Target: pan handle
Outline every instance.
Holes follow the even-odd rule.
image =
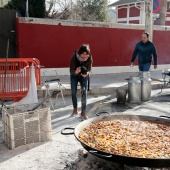
[[[113,156],[111,155],[105,155],[97,153],[97,151],[91,150],[89,150],[89,154],[90,153],[96,156],[107,158],[111,158]]]
[[[61,134],[64,135],[70,135],[74,134],[74,129],[76,128],[65,128],[61,130]],[[68,132],[70,133],[66,132],[63,132],[66,130],[73,130],[73,132]]]
[[[110,115],[110,113],[106,111],[103,111],[96,113],[96,116],[101,116],[99,115],[105,113],[109,115]]]
[[[165,116],[162,115],[158,117],[170,119],[170,117],[169,116]]]

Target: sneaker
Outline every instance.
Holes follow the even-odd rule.
[[[76,108],[74,108],[72,114],[71,113],[70,117],[73,117],[77,115],[78,113],[78,109]]]

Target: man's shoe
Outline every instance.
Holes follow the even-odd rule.
[[[78,109],[76,108],[74,108],[72,114],[71,113],[70,117],[73,117],[77,115],[78,113]]]

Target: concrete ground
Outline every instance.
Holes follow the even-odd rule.
[[[68,169],[72,170],[71,165],[77,161],[80,151],[86,152],[81,145],[79,141],[77,141],[74,135],[61,135],[61,130],[67,127],[71,127],[75,128],[77,124],[81,123],[81,120],[79,116],[75,117],[69,117],[72,111],[72,105],[71,98],[68,93],[64,95],[66,106],[64,106],[63,102],[61,97],[59,96],[55,105],[55,111],[51,110],[52,126],[52,141],[45,142],[39,143],[35,143],[18,147],[12,150],[8,149],[3,142],[2,137],[2,125],[0,121],[0,170],[44,170],[53,170]],[[170,116],[170,91],[169,86],[167,86],[161,90],[163,85],[161,72],[160,71],[151,73],[151,78],[153,78],[152,87],[151,100],[143,102],[136,104],[132,104],[127,101],[125,104],[118,104],[115,94],[115,89],[120,88],[123,86],[127,85],[127,79],[131,76],[137,75],[137,73],[116,74],[104,75],[91,75],[91,92],[89,92],[87,102],[87,114],[90,118],[95,117],[98,112],[102,111],[106,111],[114,115],[128,114],[133,115],[144,115],[158,117],[162,115],[166,116]],[[69,91],[69,76],[61,76],[61,83],[64,87],[63,92],[65,88]],[[80,167],[76,170],[88,170],[87,165],[83,164],[80,169]],[[43,99],[41,91],[39,97],[39,102]],[[6,101],[5,104],[8,105],[12,103],[12,101]],[[51,105],[49,101],[45,103],[46,107]],[[78,95],[78,101],[80,101],[80,94]],[[110,164],[106,160],[106,164]],[[78,104],[80,109],[80,102]],[[53,97],[53,103],[55,100]],[[122,169],[120,167],[116,169]],[[166,79],[169,81],[169,78]],[[117,168],[110,168],[115,169]]]
[[[126,86],[128,83],[128,79],[132,76],[137,76],[140,74],[137,72],[130,72],[128,73],[123,73],[105,74],[91,74],[90,79],[90,92],[89,90],[88,94],[94,95],[113,94],[117,88],[124,86]],[[160,70],[156,71],[154,71],[150,72],[150,76],[152,80],[152,89],[162,88],[160,87],[164,84],[159,81],[162,81],[164,76],[162,76],[162,71]],[[70,77],[67,75],[63,76],[59,76],[60,80],[60,82],[64,91],[65,95],[70,95]],[[164,80],[169,81],[169,76],[166,76]],[[45,79],[49,79],[54,78],[56,77],[48,77]],[[44,77],[42,77],[42,82],[44,79]]]

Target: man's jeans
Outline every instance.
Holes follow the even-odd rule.
[[[88,77],[85,78],[81,76],[78,76],[71,74],[70,77],[71,86],[72,98],[73,107],[76,108],[77,108],[77,86],[79,81],[81,88],[81,107],[82,111],[85,110],[86,110],[87,95],[87,91]]]
[[[142,71],[149,71],[151,64],[152,63],[145,63],[143,64],[139,63],[139,70]]]

